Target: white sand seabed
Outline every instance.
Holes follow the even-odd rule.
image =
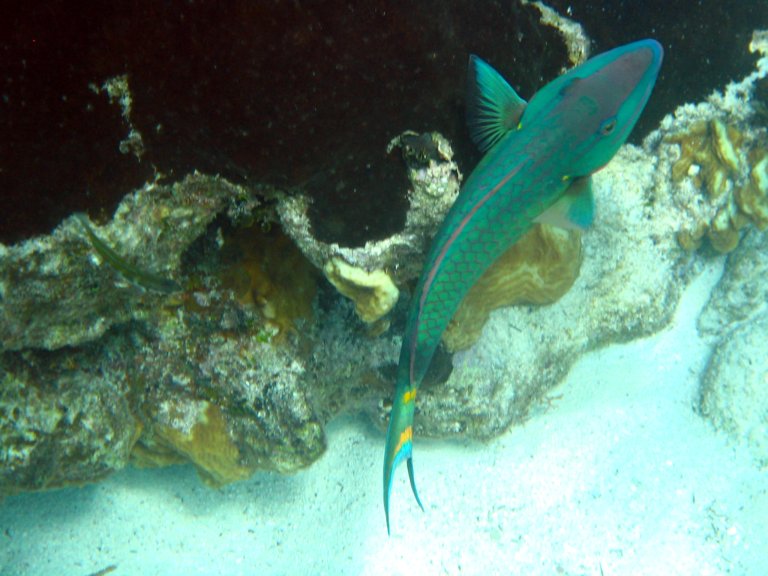
[[[711,349],[698,336],[694,322],[723,266],[720,261],[709,266],[686,292],[671,327],[654,336],[590,353],[578,362],[553,396],[527,423],[486,444],[415,441],[415,469],[426,513],[420,511],[411,496],[404,467],[398,471],[392,505],[393,536],[387,538],[381,501],[381,471],[384,436],[359,417],[341,417],[328,428],[329,449],[323,458],[308,470],[289,477],[266,473],[217,491],[204,487],[189,466],[157,470],[126,470],[98,485],[8,498],[0,505],[0,575],[5,576],[49,575],[87,576],[114,564],[112,575],[429,575],[436,574],[589,575],[768,575],[768,471],[759,471],[743,447],[732,446],[693,412],[699,378]]]

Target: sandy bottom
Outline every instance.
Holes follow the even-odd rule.
[[[411,496],[403,466],[393,491],[392,536],[387,538],[381,502],[383,434],[356,417],[342,417],[330,425],[328,454],[308,470],[289,478],[267,473],[217,491],[205,488],[188,466],[157,470],[125,470],[100,485],[8,498],[0,506],[0,575],[5,576],[47,575],[86,576],[115,565],[111,575],[337,575],[464,574],[577,575],[768,575],[768,471],[758,471],[743,448],[730,445],[693,412],[698,380],[710,350],[697,336],[694,321],[721,269],[713,265],[688,290],[672,326],[656,336],[592,353],[583,358],[528,423],[487,444],[416,441],[415,468],[426,512],[421,513]]]

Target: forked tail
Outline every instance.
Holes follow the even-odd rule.
[[[389,502],[395,470],[402,460],[407,460],[407,465],[410,482],[413,493],[419,506],[424,509],[417,492],[414,476],[412,454],[413,425],[416,391],[416,387],[397,385],[387,435],[383,474],[383,493],[384,505],[388,534],[390,533],[389,512]]]

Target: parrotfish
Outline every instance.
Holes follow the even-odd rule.
[[[383,474],[383,498],[388,534],[390,530],[389,506],[394,470],[405,459],[412,491],[419,506],[424,510],[415,485],[412,455],[414,411],[417,391],[444,332],[465,295],[492,263],[539,221],[568,228],[586,228],[593,220],[593,202],[590,175],[607,164],[626,140],[650,97],[664,54],[658,41],[647,39],[625,45],[596,56],[547,84],[527,104],[492,67],[473,54],[469,61],[467,119],[472,138],[485,155],[472,172],[436,234],[412,299],[399,359],[395,391],[387,435]]]

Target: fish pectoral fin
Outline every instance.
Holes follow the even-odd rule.
[[[588,228],[594,220],[594,199],[593,195],[591,177],[587,176],[574,179],[570,186],[560,198],[549,208],[534,220],[538,223],[547,224],[569,230],[577,229],[582,230]]]
[[[511,131],[517,128],[527,103],[514,90],[497,71],[484,61],[475,55],[470,55],[468,68],[467,93],[467,122],[472,139],[482,152],[489,150]]]

